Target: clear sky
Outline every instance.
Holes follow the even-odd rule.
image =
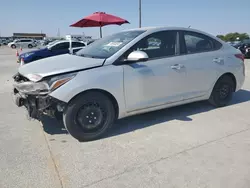
[[[82,34],[83,31],[86,35],[91,35],[95,37],[99,36],[99,28],[70,28],[69,25],[94,12],[101,11],[116,15],[128,20],[131,24],[127,24],[122,26],[107,26],[103,28],[103,36],[125,29],[138,27],[138,0],[0,0],[0,30],[1,36],[10,36],[14,32],[43,32],[50,36],[56,36],[59,27],[61,36],[68,34]],[[249,17],[250,13],[250,0],[166,0],[142,0],[142,26],[179,26],[188,27],[190,24],[192,28],[199,29],[214,34],[224,34],[228,32],[243,32],[250,33],[250,21]]]

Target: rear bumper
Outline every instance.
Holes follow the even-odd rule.
[[[245,75],[243,74],[243,70],[238,71],[235,75],[236,79],[236,90],[234,91],[239,91],[243,86],[245,79]]]

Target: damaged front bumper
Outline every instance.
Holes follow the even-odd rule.
[[[27,95],[20,93],[14,88],[13,96],[15,104],[19,107],[20,107],[24,106],[27,110],[28,114],[29,117],[34,119],[41,120],[42,115],[47,115],[52,117],[59,118],[63,111],[66,105],[67,104],[54,98],[48,95],[41,96],[37,95]]]
[[[25,83],[29,82],[26,79],[26,82],[24,81],[20,82],[20,81],[15,82],[13,92],[13,97],[15,104],[19,107],[23,107],[23,106],[27,109],[29,117],[34,119],[41,120],[42,115],[46,115],[57,118],[61,117],[61,115],[66,105],[66,103],[54,98],[49,95],[49,92],[42,90],[39,93],[39,90],[35,92],[33,90],[33,93],[25,91],[26,87],[23,87],[24,83]],[[22,86],[22,90],[20,89],[20,85]]]

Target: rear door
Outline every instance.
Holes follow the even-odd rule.
[[[219,75],[219,70],[224,64],[224,56],[220,48],[223,46],[219,42],[212,38],[203,34],[196,32],[186,31],[182,31],[180,39],[181,47],[182,63],[185,67],[187,75],[185,82],[186,91],[187,91],[184,95],[184,100],[193,98],[200,97],[206,94],[213,86]]]

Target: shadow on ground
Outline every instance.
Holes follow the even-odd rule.
[[[122,119],[117,121],[111,130],[107,133],[106,138],[123,134],[148,127],[157,124],[173,120],[188,121],[193,121],[189,116],[196,114],[203,113],[215,109],[206,101],[201,101],[203,102],[198,102],[180,106],[166,109],[152,112],[140,115],[138,115]],[[68,134],[62,122],[58,122],[57,120],[50,118],[46,117],[42,120],[44,131],[51,135],[58,134]],[[241,90],[235,93],[232,101],[230,105],[233,105],[250,101],[250,92],[246,90]]]
[[[60,134],[68,134],[68,133],[64,126],[62,121],[58,121],[57,119],[48,117],[49,116],[44,116],[42,119],[43,128],[45,132],[51,135]]]

